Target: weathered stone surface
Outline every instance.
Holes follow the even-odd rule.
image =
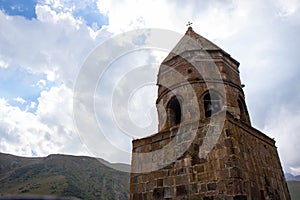
[[[154,188],[153,191],[153,199],[163,199],[164,197],[164,189],[162,188]]]
[[[236,200],[247,200],[247,196],[245,195],[236,195],[236,197],[235,195],[233,199]]]
[[[141,200],[142,198],[142,193],[135,193],[131,196],[133,196],[132,199],[135,200]]]
[[[176,196],[187,196],[189,192],[188,186],[186,185],[179,185],[177,186],[176,187]]]
[[[207,186],[208,190],[216,190],[217,189],[217,185],[214,181],[214,183],[208,183]]]
[[[174,178],[172,177],[165,177],[167,178],[163,179],[163,186],[170,186],[174,184]]]

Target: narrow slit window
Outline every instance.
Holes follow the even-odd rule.
[[[208,92],[204,97],[204,105],[205,117],[212,117],[210,116],[220,111],[221,109],[221,99],[218,94],[212,92]]]

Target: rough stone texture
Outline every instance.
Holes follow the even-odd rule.
[[[201,36],[197,34],[189,27],[187,33],[161,65],[158,77],[158,93],[157,106],[159,118],[159,132],[149,137],[133,141],[133,148],[130,198],[142,200],[153,199],[172,199],[233,200],[260,199],[285,200],[290,198],[275,144],[275,141],[252,127],[244,99],[244,95],[240,81],[238,68],[239,64],[224,51]],[[221,97],[222,109],[210,117],[205,116],[205,107],[203,101],[204,94],[211,90],[216,91]],[[172,124],[173,112],[168,109],[169,103],[174,96],[179,97],[181,104],[181,124]],[[201,45],[205,45],[200,48],[191,45],[190,38],[195,40]],[[196,103],[190,99],[197,99]]]
[[[174,161],[172,168],[163,168],[157,171],[147,173],[135,174],[131,174],[131,182],[132,186],[131,197],[137,196],[137,199],[183,199],[183,197],[187,199],[281,199],[290,199],[289,194],[278,156],[274,141],[255,129],[233,118],[231,114],[227,113],[225,124],[217,143],[202,162],[193,164],[191,159],[193,155],[194,144],[201,144],[204,138],[207,127],[210,126],[210,119],[200,122],[197,133],[190,146],[183,156]],[[170,131],[169,133],[171,139],[175,138]],[[140,153],[148,152],[145,147]],[[134,146],[133,151],[136,152],[135,142],[133,142]],[[149,198],[138,198],[142,196],[149,196]],[[225,145],[231,141],[229,146]],[[149,145],[146,143],[141,146]]]

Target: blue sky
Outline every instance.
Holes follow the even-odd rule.
[[[37,4],[44,5],[50,5],[52,9],[58,12],[67,12],[71,10],[71,12],[75,18],[79,19],[83,19],[88,26],[93,27],[93,29],[100,29],[103,25],[107,25],[109,19],[104,15],[102,15],[99,11],[95,0],[87,1],[67,1],[61,2],[60,6],[51,6],[52,4],[47,1],[39,0],[1,0],[0,5],[0,9],[8,15],[13,16],[20,16],[24,17],[29,20],[36,19],[37,16],[35,11],[35,7]]]
[[[1,0],[1,4],[0,6],[1,10],[5,11],[8,15],[15,16],[22,16],[30,20],[36,18],[35,7],[35,6],[37,2],[36,0]]]
[[[78,135],[73,118],[73,91],[76,79],[85,60],[95,48],[119,33],[142,28],[159,28],[174,31],[183,34],[186,30],[186,21],[192,21],[194,30],[219,46],[240,62],[241,79],[245,86],[246,102],[253,125],[277,141],[278,149],[285,171],[300,175],[300,160],[295,152],[300,151],[299,145],[300,91],[298,59],[300,42],[300,4],[298,0],[214,1],[176,1],[166,0],[140,1],[76,0],[0,0],[0,119],[0,151],[25,156],[43,156],[53,153],[61,153],[93,155],[84,143],[84,137]],[[97,145],[104,151],[97,156],[113,162],[130,162],[130,152],[123,152],[116,149],[110,149],[102,139],[97,139]],[[140,102],[133,102],[133,105],[141,106],[141,117],[150,109]],[[156,92],[146,97],[154,105]],[[154,59],[152,55],[148,57],[140,56],[143,61]],[[143,63],[140,59],[127,58],[132,62]],[[109,113],[107,104],[102,112]],[[157,53],[154,57],[162,59],[161,54]],[[112,127],[105,127],[114,131],[118,132]],[[120,146],[132,144],[123,142]],[[94,72],[90,72],[91,78]]]
[[[19,106],[22,110],[26,109],[26,106],[32,102],[38,103],[37,102],[37,98],[39,97],[40,93],[40,88],[36,87],[36,84],[42,77],[37,76],[29,73],[21,68],[14,68],[16,69],[10,68],[4,69],[0,68],[0,92],[3,98],[8,99],[10,104],[12,105]],[[19,102],[14,99],[18,97],[19,97],[26,101],[27,102]],[[31,112],[35,111],[34,109],[30,109]]]

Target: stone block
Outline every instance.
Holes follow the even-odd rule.
[[[164,190],[164,199],[169,198],[173,197],[172,196],[171,193],[171,189],[169,187],[165,187],[163,188]]]
[[[141,179],[142,180],[140,181],[144,183],[149,181],[149,176],[148,176],[145,174],[143,174]]]
[[[237,195],[233,197],[233,200],[247,200],[247,196],[245,195]]]
[[[175,177],[175,181],[176,185],[187,184],[190,182],[190,175],[183,175]]]
[[[207,191],[207,189],[206,184],[201,184],[200,187],[200,191],[203,193]]]
[[[210,190],[216,190],[217,188],[217,184],[214,182],[210,183],[207,184],[207,189]]]
[[[224,143],[225,147],[234,147],[234,144],[231,138],[226,138],[228,139],[225,139]]]
[[[199,163],[199,164],[203,164],[207,162],[208,161],[204,158],[200,158]]]
[[[204,200],[215,200],[213,196],[207,196],[202,199]]]
[[[163,199],[164,197],[164,189],[162,188],[154,188],[153,191],[153,199]]]
[[[145,192],[145,185],[142,183],[138,183],[140,184],[137,184],[135,188],[136,188],[136,192],[139,193]]]
[[[137,184],[138,182],[138,175],[131,175],[131,178],[132,184]]]
[[[158,141],[159,142],[155,142],[151,144],[151,147],[152,151],[156,151],[156,150],[160,149],[160,142]]]
[[[158,185],[156,185],[156,180],[153,180],[146,183],[146,191],[150,191],[154,189],[152,188],[154,188]]]
[[[133,196],[133,200],[141,200],[143,198],[142,193],[134,193]]]
[[[174,178],[172,177],[167,177],[163,179],[163,186],[170,186],[174,184]]]
[[[225,132],[226,132],[226,136],[229,137],[233,135],[234,135],[234,131],[230,130],[231,129],[226,129]]]
[[[232,178],[244,178],[242,176],[242,172],[239,168],[235,167],[233,167],[229,169],[229,177]]]
[[[227,152],[227,155],[231,155],[235,154],[236,150],[235,152],[235,148],[229,147],[226,148]]]
[[[194,167],[195,171],[198,173],[203,173],[205,170],[203,163],[202,165],[198,165]]]
[[[196,183],[192,184],[191,185],[191,194],[193,195],[194,194],[198,194],[198,184]]]
[[[176,187],[176,196],[188,195],[186,194],[190,193],[188,191],[188,186],[186,185],[179,185],[177,186]]]
[[[158,179],[157,181],[157,185],[158,187],[162,187],[163,185],[163,179]]]

